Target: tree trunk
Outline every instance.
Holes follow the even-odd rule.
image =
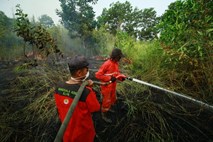
[[[26,43],[25,41],[23,49],[24,57],[28,58],[25,52],[26,52]]]

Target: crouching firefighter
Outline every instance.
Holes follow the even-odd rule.
[[[92,80],[89,80],[89,85],[85,87],[79,100],[66,129],[63,136],[63,142],[93,142],[95,137],[95,130],[91,114],[93,112],[99,111],[100,109],[100,105],[96,97],[96,93],[92,90],[91,85],[93,84]],[[89,66],[89,64],[84,56],[76,56],[70,60],[68,64],[71,75],[71,77],[68,81],[64,82],[58,84],[54,95],[56,105],[61,122],[63,122],[71,104],[72,104],[74,98],[83,81],[85,81],[89,75],[88,64]]]
[[[119,65],[118,63],[123,56],[124,58],[124,56],[121,50],[117,48],[114,48],[111,53],[110,58],[102,64],[98,71],[95,73],[95,77],[101,81],[106,83],[107,82],[111,82],[107,84],[109,85],[101,85],[102,103],[101,109],[102,119],[110,123],[112,122],[106,115],[108,111],[112,111],[113,113],[113,110],[110,110],[112,105],[114,105],[117,99],[116,92],[116,80],[124,81],[126,77],[122,74],[120,73],[119,69]]]

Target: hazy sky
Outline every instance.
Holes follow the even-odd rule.
[[[23,10],[23,12],[28,14],[30,19],[33,15],[36,19],[37,20],[41,15],[46,14],[51,17],[54,21],[55,23],[59,23],[60,18],[56,15],[56,9],[59,9],[60,11],[60,4],[59,0],[0,0],[0,11],[2,11],[9,17],[13,17],[13,13],[15,13],[16,7],[14,7],[18,4],[20,4],[20,5]],[[176,0],[98,0],[98,2],[95,6],[94,4],[94,11],[96,12],[96,16],[99,16],[102,12],[103,8],[109,8],[109,5],[114,2],[114,3],[118,1],[122,3],[126,1],[129,1],[134,8],[136,7],[140,9],[149,8],[153,7],[157,12],[158,17],[159,16],[163,14],[166,9],[167,9],[169,4],[175,1]]]

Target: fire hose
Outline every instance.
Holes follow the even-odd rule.
[[[202,107],[203,107],[212,111],[213,111],[213,106],[203,102],[190,97],[176,92],[168,90],[158,86],[148,83],[144,81],[129,77],[127,77],[125,78],[131,81],[137,82],[137,83],[145,85],[150,87],[155,88],[162,91],[167,92],[174,95],[187,100],[192,102],[196,103]]]

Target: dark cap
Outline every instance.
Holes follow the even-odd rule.
[[[114,59],[118,57],[121,57],[119,58],[123,57],[124,57],[124,56],[121,50],[117,48],[115,48],[112,50],[111,57],[113,59]]]
[[[72,58],[71,58],[68,64],[70,72],[71,72],[81,69],[85,67],[88,67],[89,64],[87,60],[84,56],[76,56]]]

